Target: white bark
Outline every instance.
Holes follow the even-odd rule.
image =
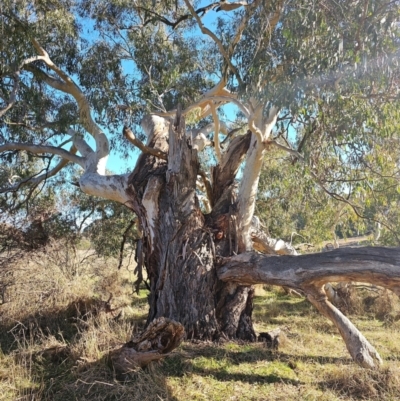
[[[148,224],[150,233],[150,242],[151,250],[155,249],[154,248],[154,244],[155,232],[157,225],[157,221],[159,212],[158,201],[159,196],[162,185],[162,179],[156,176],[152,176],[149,180],[145,191],[143,196],[142,203],[146,211]]]
[[[221,54],[224,58],[231,71],[235,74],[236,79],[238,80],[239,84],[243,83],[239,73],[235,66],[232,64],[231,57],[227,52],[224,47],[221,41],[216,35],[216,34],[206,27],[204,25],[199,16],[195,11],[189,0],[184,0],[185,3],[192,15],[196,21],[202,33],[209,36],[217,45]]]
[[[266,121],[263,121],[262,112],[261,108],[258,109],[256,114],[252,119],[258,134],[253,133],[242,179],[239,187],[238,198],[238,219],[239,233],[241,237],[241,243],[242,251],[251,249],[252,245],[250,236],[251,226],[251,222],[254,212],[256,197],[258,189],[258,184],[262,166],[264,152],[265,148],[264,143],[269,137],[273,128],[276,123],[278,112],[278,108],[272,107]]]
[[[121,175],[111,175],[109,176],[101,175],[95,172],[85,172],[80,178],[79,182],[81,190],[87,194],[100,197],[119,202],[126,205],[130,199],[126,192],[128,185],[128,180],[129,174]]]
[[[20,143],[15,143],[11,142],[0,146],[0,153],[7,151],[18,150],[23,150],[35,154],[43,154],[48,153],[60,156],[62,158],[77,164],[84,168],[85,164],[85,159],[70,152],[62,148],[59,148],[55,146],[45,145],[39,145]]]

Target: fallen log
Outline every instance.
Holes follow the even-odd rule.
[[[361,366],[368,368],[375,368],[383,362],[374,348],[350,321],[329,301],[324,287],[327,282],[347,282],[351,281],[375,284],[387,288],[400,295],[400,248],[372,247],[339,249],[329,252],[296,256],[267,256],[251,252],[241,254],[226,258],[221,258],[217,276],[223,281],[232,281],[241,285],[268,284],[290,287],[304,292],[309,300],[321,313],[332,321],[338,329],[353,360]]]
[[[152,321],[146,329],[141,333],[136,335],[127,343],[117,349],[111,351],[109,356],[114,370],[118,376],[123,376],[130,372],[134,371],[138,368],[144,368],[150,363],[164,358],[180,345],[185,335],[184,327],[179,323],[163,317],[161,317]]]

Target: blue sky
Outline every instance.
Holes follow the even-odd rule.
[[[128,142],[127,145],[132,149],[129,153],[129,158],[127,159],[122,158],[121,155],[114,151],[111,151],[107,164],[107,169],[115,173],[125,173],[128,171],[132,171],[132,169],[136,163],[137,159],[141,152]],[[97,33],[94,29],[93,24],[89,20],[81,22],[85,26],[84,30],[84,34],[87,39],[92,40],[98,37]],[[222,16],[222,13],[218,13],[214,11],[209,11],[202,20],[208,27],[212,28],[216,21],[218,16]],[[224,106],[225,113],[229,119],[233,120],[237,111],[237,107],[231,104]],[[131,61],[123,61],[123,68],[125,72],[131,74],[134,69],[134,63]],[[95,149],[94,140],[91,139],[87,142]],[[194,30],[194,35],[202,35],[199,29]],[[198,6],[201,7],[209,3],[203,0]]]

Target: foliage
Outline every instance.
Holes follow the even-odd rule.
[[[140,237],[137,227],[130,211],[125,207],[115,202],[105,202],[101,200],[91,199],[91,202],[95,202],[96,208],[96,212],[93,218],[97,215],[102,216],[94,220],[84,229],[84,233],[87,235],[98,255],[108,257],[112,256],[117,257],[120,253],[121,247],[121,243],[124,239],[124,244],[125,254],[130,252],[131,257],[133,248],[134,249],[136,242]],[[85,211],[85,207],[80,204],[79,208],[81,212]]]
[[[295,163],[282,152],[267,154],[260,180],[260,189],[257,202],[257,212],[263,223],[268,229],[271,236],[284,239],[294,244],[307,243],[314,246],[325,240],[334,241],[336,235],[341,231],[340,237],[354,236],[365,233],[357,231],[359,227],[359,222],[353,210],[347,205],[335,200],[324,192],[314,181],[303,164]]]
[[[0,85],[1,108],[5,108],[17,88],[15,102],[0,121],[0,145],[10,141],[52,144],[58,146],[71,140],[65,133],[72,126],[83,138],[87,135],[81,127],[78,107],[70,97],[45,84],[47,76],[55,76],[39,61],[26,61],[37,54],[29,39],[35,38],[50,55],[54,63],[75,79],[90,103],[97,123],[107,128],[112,148],[125,156],[129,153],[118,132],[122,124],[137,124],[146,112],[172,110],[179,101],[185,107],[196,101],[199,95],[215,84],[216,76],[227,75],[230,89],[242,100],[258,98],[281,107],[280,121],[275,132],[275,140],[301,152],[304,166],[298,166],[292,157],[288,164],[278,164],[286,157],[274,155],[272,165],[267,167],[260,196],[259,210],[267,199],[269,230],[287,238],[291,231],[300,231],[308,238],[326,237],[335,223],[337,213],[346,213],[347,228],[342,227],[340,235],[369,230],[377,220],[384,226],[382,237],[387,243],[398,244],[399,228],[397,173],[399,142],[397,135],[399,121],[398,94],[398,27],[399,11],[398,2],[372,1],[340,1],[320,0],[254,2],[251,7],[240,7],[234,13],[218,12],[217,5],[197,13],[201,16],[214,14],[215,32],[230,61],[222,54],[219,44],[201,35],[185,3],[181,1],[143,1],[139,4],[122,0],[102,1],[57,0],[36,2],[6,0],[1,7],[0,18],[1,30]],[[46,171],[56,163],[52,156],[35,163],[36,154],[8,151],[0,154],[1,160],[13,169],[2,167],[3,182],[11,184],[38,174],[37,166]],[[302,200],[292,196],[294,188],[282,191],[290,183],[301,184]],[[11,194],[1,198],[2,207],[9,207]],[[346,203],[344,208],[326,195]],[[194,127],[206,124],[193,118]],[[272,199],[282,205],[271,209]],[[28,186],[21,186],[21,191],[32,191]],[[314,228],[305,229],[312,219]],[[215,161],[212,153],[207,160]],[[248,21],[241,29],[242,20]],[[111,214],[123,216],[114,210]]]
[[[322,114],[321,120],[313,119],[311,123],[305,122],[295,132],[289,128],[277,133],[276,139],[293,143],[295,147],[301,147],[305,162],[301,163],[297,156],[291,156],[283,151],[275,151],[267,153],[261,178],[258,205],[259,213],[264,216],[267,225],[272,235],[289,239],[294,231],[303,237],[294,237],[294,242],[307,242],[318,243],[324,240],[331,240],[373,233],[374,239],[385,245],[399,245],[399,233],[398,224],[400,210],[398,158],[400,147],[397,131],[399,118],[396,106],[389,104],[381,109],[378,116],[370,111],[367,112],[367,120],[362,122],[364,117],[358,117],[366,130],[361,133],[357,127],[351,128],[351,113],[359,114],[359,108],[355,109],[344,99],[333,108],[328,108]],[[325,126],[331,126],[336,130],[331,134],[324,130]],[[317,137],[317,141],[309,139],[313,134]],[[352,142],[350,137],[356,137],[356,141]],[[346,112],[340,112],[341,105]]]

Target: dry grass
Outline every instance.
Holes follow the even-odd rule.
[[[139,297],[133,294],[132,285],[135,279],[129,269],[116,270],[116,262],[112,260],[104,261],[82,252],[65,254],[66,250],[54,246],[45,253],[19,261],[14,272],[14,286],[8,288],[7,302],[0,306],[0,400],[92,400],[175,400],[253,400],[400,400],[400,325],[398,317],[399,301],[390,294],[383,292],[375,300],[376,294],[362,289],[352,289],[354,305],[351,318],[380,352],[386,363],[380,371],[368,371],[360,369],[350,360],[344,344],[333,325],[318,314],[306,300],[288,296],[278,288],[258,286],[256,291],[254,317],[256,329],[263,332],[280,326],[285,332],[279,351],[270,351],[261,344],[239,344],[185,343],[166,360],[147,369],[138,371],[125,382],[117,381],[107,359],[108,351],[128,339],[132,331],[143,325],[147,310],[146,292],[142,291]],[[108,314],[104,304],[113,293],[111,304],[116,311]]]
[[[385,399],[396,400],[400,398],[400,368],[386,367],[378,371],[370,371],[359,368],[350,367],[346,367],[340,371],[329,372],[326,376],[323,386],[325,388],[334,390],[339,395],[343,398],[348,398],[358,400],[380,400]]]

